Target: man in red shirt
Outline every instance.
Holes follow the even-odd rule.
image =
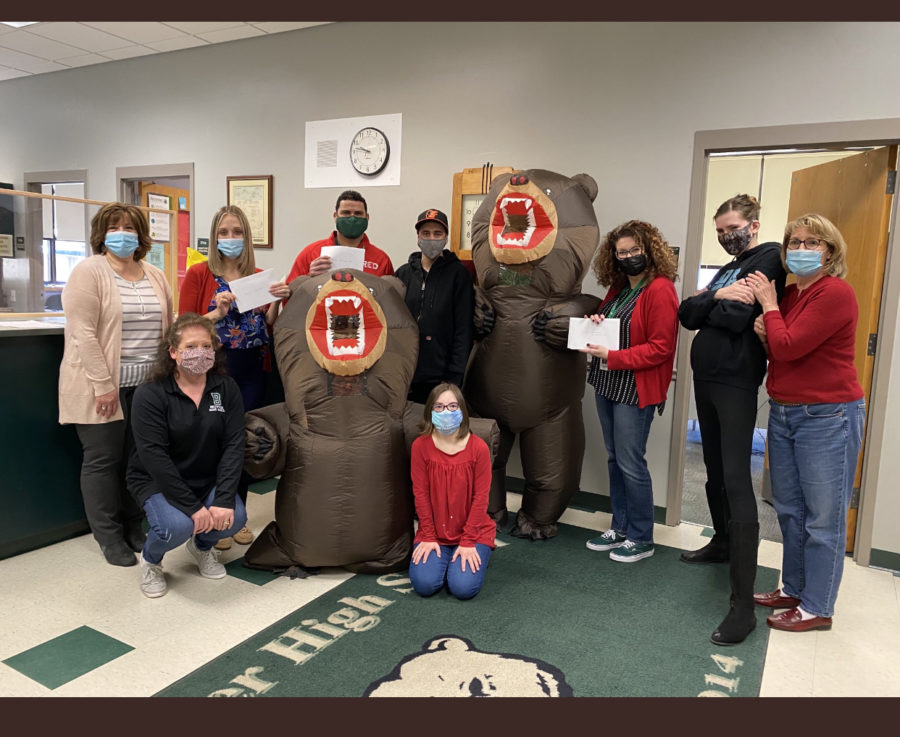
[[[339,195],[333,216],[336,229],[329,237],[312,243],[303,249],[297,257],[287,279],[288,284],[295,278],[302,275],[316,276],[331,270],[331,257],[321,255],[322,246],[343,246],[365,248],[363,271],[379,276],[393,275],[394,271],[391,261],[387,254],[370,242],[365,234],[369,219],[366,202],[359,192],[352,190],[346,190]]]

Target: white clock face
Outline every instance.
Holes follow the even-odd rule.
[[[385,167],[389,158],[390,148],[387,138],[383,132],[375,128],[367,127],[357,132],[352,140],[350,150],[350,161],[355,170],[365,176],[373,176],[379,174]]]

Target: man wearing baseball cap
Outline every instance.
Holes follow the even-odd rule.
[[[471,274],[454,253],[446,249],[449,229],[446,213],[436,209],[427,209],[417,216],[415,224],[419,249],[410,255],[408,261],[397,270],[396,275],[406,286],[405,303],[418,322],[420,343],[417,365],[408,396],[410,400],[424,404],[431,390],[441,382],[451,382],[461,387],[472,344],[472,324],[474,305],[474,292]]]

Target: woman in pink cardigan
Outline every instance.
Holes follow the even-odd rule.
[[[593,269],[599,283],[611,288],[591,319],[596,323],[612,318],[619,319],[619,348],[611,351],[607,346],[589,344],[580,350],[593,356],[588,381],[595,389],[596,404],[608,456],[609,486],[612,520],[610,529],[585,543],[590,550],[608,551],[611,559],[620,562],[635,562],[653,555],[653,502],[652,483],[645,456],[650,427],[655,413],[662,413],[673,371],[678,323],[678,300],[673,282],[676,277],[676,262],[668,244],[658,229],[649,223],[630,220],[607,234],[594,261]]]
[[[59,423],[73,423],[84,450],[80,485],[89,526],[108,563],[121,566],[136,565],[135,553],[141,551],[145,537],[142,528],[143,514],[125,487],[125,470],[133,441],[130,428],[131,401],[135,388],[147,377],[162,335],[172,322],[173,308],[172,294],[162,271],[143,260],[151,245],[146,215],[135,206],[112,202],[102,207],[92,219],[90,241],[94,255],[76,265],[61,295],[66,318],[64,351],[59,380]]]

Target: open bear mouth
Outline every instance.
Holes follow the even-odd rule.
[[[321,367],[333,374],[344,376],[356,375],[371,367],[383,355],[386,339],[386,318],[368,288],[350,274],[341,273],[324,284],[307,315],[307,341],[312,354]]]
[[[324,305],[328,327],[326,331],[327,341],[330,355],[334,357],[343,356],[361,356],[365,346],[365,327],[361,307],[362,299],[358,296],[331,295],[324,300]]]
[[[541,205],[529,195],[522,193],[503,195],[497,201],[491,226],[494,247],[501,249],[512,249],[531,250],[540,244],[554,229],[553,223]]]

